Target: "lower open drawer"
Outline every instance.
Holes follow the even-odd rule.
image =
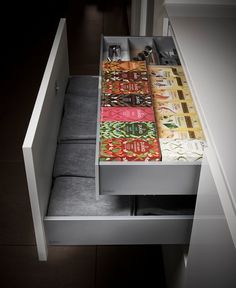
[[[95,245],[128,244],[181,244],[188,243],[190,235],[195,204],[195,196],[191,195],[151,196],[121,196],[101,195],[98,200],[95,195],[95,182],[93,178],[69,177],[60,177],[55,179],[50,198],[47,215],[44,219],[46,233],[49,244],[58,245]]]

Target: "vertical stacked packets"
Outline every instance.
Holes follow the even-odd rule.
[[[160,151],[159,142],[157,138],[157,132],[153,107],[152,106],[152,98],[149,86],[147,69],[145,61],[111,61],[103,63],[102,92],[100,128],[100,160],[105,161],[160,161]]]
[[[162,155],[162,161],[171,161],[175,160],[192,161],[200,160],[203,156],[204,142],[204,136],[199,118],[197,114],[185,76],[181,66],[169,66],[149,65],[149,74],[153,98],[153,103],[160,140]]]

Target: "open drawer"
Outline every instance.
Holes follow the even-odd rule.
[[[47,245],[78,245],[82,244],[89,245],[108,244],[183,244],[188,243],[191,231],[192,220],[194,211],[194,204],[187,206],[191,211],[184,209],[176,213],[167,209],[149,213],[143,212],[147,207],[147,201],[141,198],[145,194],[160,194],[156,197],[162,197],[161,194],[181,194],[181,195],[162,195],[168,197],[196,197],[192,195],[182,195],[185,194],[196,194],[200,169],[200,165],[172,165],[161,163],[154,165],[139,165],[123,167],[115,164],[112,168],[97,162],[98,158],[96,158],[95,177],[91,177],[93,188],[89,189],[87,184],[82,187],[86,193],[86,197],[73,198],[79,191],[82,186],[76,189],[70,180],[68,185],[72,185],[73,187],[59,191],[63,197],[55,196],[54,192],[56,181],[63,181],[61,175],[57,178],[53,176],[55,157],[58,145],[58,137],[64,110],[64,98],[66,93],[72,93],[68,89],[68,83],[73,83],[74,78],[69,75],[66,23],[65,19],[61,19],[38,94],[23,146],[24,159],[35,232],[39,259],[47,260]],[[118,186],[113,176],[124,177],[128,170],[137,186]],[[119,194],[139,194],[134,202],[130,195],[120,196]],[[100,205],[100,212],[94,212],[94,205]],[[183,178],[188,178],[187,187],[181,183]],[[96,195],[96,187],[102,184],[103,188]],[[163,178],[168,182],[169,188],[164,190],[164,183]],[[158,203],[150,201],[155,204],[154,210],[158,209]],[[88,145],[95,145],[92,138]],[[169,173],[167,181],[165,175]],[[110,198],[113,205],[109,205]],[[134,192],[137,187],[138,193]],[[117,194],[116,196],[106,194]],[[84,93],[88,93],[85,88]],[[174,178],[174,182],[169,180]],[[150,184],[145,186],[145,182]]]

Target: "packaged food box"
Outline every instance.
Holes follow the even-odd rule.
[[[192,139],[205,140],[205,137],[203,131],[198,129],[182,129],[181,131],[174,129],[166,129],[165,126],[163,130],[163,126],[159,126],[158,129],[158,134],[160,138],[171,139]]]
[[[147,68],[146,61],[104,61],[103,64],[103,71],[147,71]]]
[[[153,139],[146,138],[148,139],[137,139],[127,138],[125,139],[102,139],[100,143],[100,160],[103,161],[159,161],[161,157],[160,151],[160,147],[158,139],[152,138]]]
[[[101,107],[101,121],[128,121],[126,122],[135,121],[148,121],[155,122],[155,118],[153,109],[150,107]]]
[[[175,66],[161,65],[148,65],[148,72],[151,78],[152,77],[165,78],[169,78],[183,76],[183,74],[179,74],[178,71]]]
[[[153,93],[157,93],[159,90],[160,89],[179,89],[183,90],[186,86],[185,82],[179,77],[171,78],[158,78],[150,77],[151,87]]]
[[[183,69],[181,65],[178,65],[173,67],[178,71],[176,72],[180,75],[178,76],[185,76]]]
[[[185,76],[183,69],[181,65],[177,65],[173,66],[169,65],[155,65],[151,64],[153,65],[148,65],[148,71],[151,77],[152,76],[161,77],[165,77],[169,78],[170,77]]]
[[[127,107],[131,106],[132,107],[151,107],[152,105],[152,98],[151,94],[106,94],[102,94],[101,101],[101,106],[106,107]]]
[[[153,99],[158,102],[173,101],[187,101],[192,100],[192,97],[190,92],[189,89],[165,89],[161,88],[159,89],[155,89],[155,91],[153,91]]]
[[[148,81],[131,82],[113,81],[109,81],[107,82],[103,82],[102,85],[102,92],[106,94],[150,94],[149,84]]]
[[[160,126],[164,129],[187,130],[185,129],[202,129],[200,122],[200,121],[197,115],[180,116],[178,115],[168,115],[162,116],[164,115],[159,115],[158,118],[157,123],[158,121],[158,127]]]
[[[154,110],[156,115],[161,115],[161,116],[177,114],[178,115],[192,115],[197,113],[194,105],[192,101],[185,102],[181,101],[175,102],[168,101],[170,102],[158,102],[154,101]]]
[[[201,140],[191,139],[171,139],[173,140],[167,139],[159,139],[160,143],[161,150],[162,156],[162,161],[168,162],[169,161],[183,161],[192,162],[201,161],[203,157],[205,142]]]
[[[119,138],[139,138],[143,139],[152,138],[157,138],[157,133],[156,126],[155,122],[127,122],[116,121],[112,122],[101,122],[100,125],[100,137],[101,139],[106,138],[104,139]]]
[[[141,81],[148,81],[148,73],[145,71],[104,71],[103,76],[103,81],[122,81],[126,82]]]

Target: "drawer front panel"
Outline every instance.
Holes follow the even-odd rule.
[[[178,195],[197,194],[197,189],[201,165],[150,165],[118,165],[100,166],[100,194],[121,195],[156,195],[173,194]]]
[[[118,217],[96,217],[96,219],[93,217],[88,218],[84,217],[77,218],[55,217],[45,217],[45,224],[48,241],[48,244],[55,245],[120,245],[124,244],[128,245],[135,244],[182,244],[189,243],[192,224],[192,216],[178,216],[138,217],[132,216],[124,218]]]

